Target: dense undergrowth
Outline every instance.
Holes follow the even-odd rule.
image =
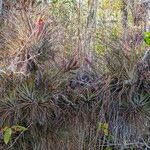
[[[143,41],[143,28],[135,27],[129,27],[128,32],[119,29],[112,29],[106,25],[94,28],[95,32],[91,31],[91,24],[84,25],[84,20],[79,20],[79,10],[73,9],[74,14],[69,14],[68,6],[53,3],[49,5],[38,4],[40,5],[24,8],[19,8],[19,6],[14,6],[4,12],[1,33],[1,49],[0,53],[1,57],[0,84],[0,120],[1,134],[0,149],[4,150],[8,149],[17,150],[110,150],[114,149],[118,150],[127,149],[145,149],[150,147],[149,134],[150,127],[149,123],[150,111],[150,52]],[[6,145],[3,141],[3,128],[13,126],[18,125],[26,127],[27,131],[13,133],[10,142]],[[89,38],[95,39],[88,46]],[[124,32],[128,33],[125,41],[124,39]]]

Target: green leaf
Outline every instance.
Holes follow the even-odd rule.
[[[111,142],[115,141],[114,140],[114,139],[113,135],[109,134],[107,137],[107,139]]]
[[[144,32],[144,36],[146,37],[150,37],[150,32]]]
[[[7,144],[8,144],[11,138],[12,133],[12,129],[11,128],[7,128],[4,133],[4,143]]]
[[[150,38],[144,38],[145,43],[148,45],[150,45]]]
[[[108,123],[98,123],[98,132],[100,130],[105,134],[103,135],[108,136],[109,134],[109,128],[108,130],[109,126]]]
[[[107,147],[107,148],[104,149],[106,150],[112,150],[112,148],[111,147]]]
[[[19,125],[16,125],[12,127],[13,130],[18,131],[24,131],[29,130],[27,128]]]
[[[106,137],[107,135],[108,137],[108,123],[104,123],[102,124],[101,125],[101,129]]]
[[[144,32],[144,40],[147,45],[150,45],[150,32]]]

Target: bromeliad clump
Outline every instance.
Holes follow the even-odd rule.
[[[7,60],[4,61],[8,63],[7,64],[6,66],[8,70],[26,75],[30,74],[31,71],[35,71],[40,68],[43,68],[45,62],[46,63],[48,59],[54,61],[55,53],[59,51],[62,46],[62,41],[61,39],[63,35],[63,30],[60,24],[58,25],[57,20],[56,22],[54,18],[49,11],[49,8],[42,9],[42,7],[38,6],[39,7],[35,7],[31,10],[25,11],[27,10],[23,10],[12,8],[8,13],[7,21],[5,24],[4,30],[2,36],[4,41],[4,45],[7,55]]]

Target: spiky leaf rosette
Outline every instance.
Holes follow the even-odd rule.
[[[48,6],[41,7],[41,5],[32,8],[32,10],[22,10],[14,8],[11,9],[8,14],[5,25],[2,36],[3,36],[4,43],[5,47],[5,54],[7,54],[7,62],[6,60],[8,69],[14,72],[19,72],[25,75],[31,71],[37,70],[37,68],[43,67],[44,63],[48,60],[53,60],[54,62],[56,52],[58,53],[62,47],[63,35],[63,29],[60,24],[58,24],[57,20],[55,20],[51,12],[50,11]]]

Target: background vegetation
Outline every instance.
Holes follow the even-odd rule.
[[[149,1],[127,0],[53,0],[49,1],[23,0],[1,0],[0,5],[1,16],[0,33],[0,139],[0,149],[5,150],[91,150],[146,150],[150,149],[150,84],[150,52],[149,47],[150,43],[149,20]]]

